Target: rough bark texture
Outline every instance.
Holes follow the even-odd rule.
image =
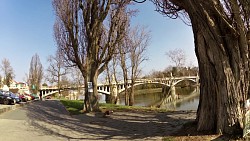
[[[241,51],[242,45],[243,44],[239,43],[241,36],[239,36],[237,32],[228,27],[219,13],[213,13],[216,5],[212,2],[203,2],[202,4],[196,3],[191,0],[187,3],[191,8],[187,8],[192,24],[195,41],[195,48],[199,65],[201,89],[200,92],[200,102],[197,113],[198,130],[213,130],[219,133],[234,133],[239,130],[239,131],[243,128],[244,102],[248,89],[248,80],[247,75],[248,64],[244,64],[244,59],[247,54],[247,50]],[[213,5],[212,9],[209,8]]]
[[[249,52],[246,35],[248,28],[244,25],[249,25],[249,21],[244,23],[243,20],[244,16],[248,19],[250,15],[243,15],[240,8],[239,2],[247,2],[243,1],[229,0],[222,4],[222,1],[214,0],[185,0],[187,1],[179,0],[171,0],[166,2],[163,9],[168,9],[171,3],[178,7],[170,7],[177,11],[182,10],[188,13],[192,25],[195,43],[195,51],[198,59],[200,76],[200,101],[197,113],[198,131],[207,130],[212,130],[218,133],[228,133],[230,134],[238,132],[242,132],[244,112],[244,102],[248,93],[249,81],[249,60],[248,56]],[[224,10],[227,5],[228,11]],[[167,15],[169,11],[164,11]]]

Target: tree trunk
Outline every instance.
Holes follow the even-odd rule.
[[[211,13],[215,11],[209,9],[212,4],[208,2],[203,5],[190,0],[186,4],[185,8],[188,13],[191,20],[195,42],[195,51],[198,59],[200,78],[200,102],[198,108],[197,115],[198,129],[199,131],[208,130],[212,130],[218,133],[227,133],[231,134],[237,132],[242,132],[244,112],[244,102],[246,99],[249,84],[248,79],[248,60],[245,59],[248,53],[247,46],[241,43],[242,37],[228,26],[222,18],[215,13]]]
[[[92,83],[93,88],[93,92],[90,96],[91,105],[93,109],[93,111],[99,111],[99,105],[98,98],[97,83],[97,79],[98,77],[97,72],[97,68],[95,72],[94,69],[91,73],[91,77],[90,79]]]
[[[128,81],[127,72],[124,72],[123,70],[123,74],[124,80],[123,78],[124,82],[124,88],[125,88],[124,92],[125,98],[125,105],[128,105],[129,103],[128,99],[129,101],[128,87]]]
[[[86,76],[84,80],[84,84],[85,88],[84,86],[85,91],[84,104],[83,111],[88,112],[90,112],[91,111],[89,94],[88,89],[88,82],[87,84],[88,81]]]
[[[134,104],[134,82],[132,82],[131,86],[131,90],[129,94],[129,106],[133,106]]]

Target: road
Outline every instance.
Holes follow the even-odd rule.
[[[162,136],[168,135],[176,131],[186,122],[195,119],[195,112],[172,112],[166,113],[144,112],[115,112],[109,118],[104,118],[101,113],[93,113],[71,116],[65,109],[59,101],[52,100],[50,101],[37,101],[20,108],[1,114],[0,115],[0,141],[69,141],[108,140],[112,141],[123,140],[132,140],[136,141],[147,140],[162,140]]]

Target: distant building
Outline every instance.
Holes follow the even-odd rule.
[[[29,93],[29,87],[27,83],[22,82],[12,81],[10,85],[9,90],[10,91],[14,93],[19,93],[24,94],[25,93]],[[4,85],[0,87],[0,89],[4,90],[3,89],[3,86],[7,87]]]

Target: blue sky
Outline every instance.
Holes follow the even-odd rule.
[[[23,81],[25,75],[29,70],[29,66],[32,56],[36,53],[38,54],[45,69],[48,66],[47,57],[54,54],[56,50],[56,46],[53,35],[53,26],[55,17],[52,5],[50,0],[0,0],[0,62],[6,57],[10,62],[16,75],[15,80],[19,81]],[[165,17],[154,11],[154,5],[149,2],[138,4],[132,7],[138,8],[140,12],[132,20],[132,24],[137,25],[142,25],[147,26],[151,33],[151,40],[147,52],[149,60],[142,65],[144,75],[152,70],[163,70],[168,66],[172,64],[165,54],[168,51],[176,48],[180,48],[184,50],[188,59],[187,63],[191,62],[195,66],[197,63],[194,51],[194,47],[192,29],[191,27],[186,25],[180,20],[173,20]]]

